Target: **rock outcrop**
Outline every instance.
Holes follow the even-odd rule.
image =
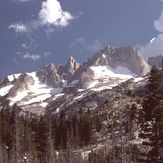
[[[142,76],[148,73],[150,69],[149,65],[147,64],[142,56],[138,50],[132,46],[121,47],[119,48],[115,48],[109,45],[103,49],[98,53],[90,59],[88,60],[88,64],[89,66],[93,65],[95,66],[108,65],[112,68],[114,69],[120,66],[124,67],[130,70],[134,73],[138,75],[138,76]]]
[[[20,74],[19,78],[14,81],[14,85],[9,91],[8,96],[10,97],[14,97],[19,93],[25,91],[27,91],[29,89],[29,85],[33,85],[35,81],[34,80],[33,78],[25,73],[21,75]]]

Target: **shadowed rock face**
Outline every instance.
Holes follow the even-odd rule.
[[[55,87],[61,87],[63,86],[63,82],[64,80],[71,81],[71,78],[72,80],[74,74],[76,71],[80,66],[80,64],[72,57],[70,57],[66,65],[50,64],[43,67],[37,72],[37,76],[39,77],[40,81],[41,81],[48,84],[49,85]]]
[[[70,57],[65,67],[65,69],[66,71],[72,73],[70,74],[74,74],[74,73],[80,66],[80,64],[72,57]]]
[[[60,86],[61,82],[62,82],[62,78],[59,72],[63,69],[63,66],[62,65],[50,64],[48,65],[46,65],[40,69],[37,73],[37,75],[39,78],[41,82],[46,83],[49,85],[56,87]]]
[[[4,79],[0,81],[0,87],[3,87],[10,84],[10,82],[8,78],[9,77],[5,77]]]
[[[102,66],[103,65],[109,65],[110,67],[115,69],[116,67],[121,66],[127,68],[139,76],[142,76],[149,72],[150,69],[148,64],[146,63],[144,59],[138,51],[134,47],[130,46],[125,47],[115,48],[111,46],[107,46],[107,47],[103,49],[92,58],[93,59],[88,60],[88,65]]]
[[[8,96],[9,95],[10,97],[14,97],[16,96],[18,92],[22,92],[27,90],[29,89],[29,85],[33,85],[34,83],[34,79],[30,76],[25,73],[21,75],[20,75],[18,79],[15,80],[13,84],[15,85],[10,89]]]

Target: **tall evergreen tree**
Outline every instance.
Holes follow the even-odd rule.
[[[36,149],[38,154],[38,158],[40,162],[40,163],[44,163],[46,159],[47,146],[48,142],[48,126],[47,121],[45,117],[41,117],[37,122],[37,125],[35,129],[34,140]]]
[[[145,94],[143,102],[143,108],[141,114],[141,116],[143,120],[141,126],[141,132],[139,136],[143,141],[143,152],[141,152],[141,156],[139,160],[140,162],[157,163],[161,163],[160,160],[161,160],[160,145],[160,136],[158,114],[159,116],[160,109],[158,109],[160,104],[160,101],[162,97],[161,82],[161,78],[158,70],[154,67],[151,70],[147,85],[146,86]]]

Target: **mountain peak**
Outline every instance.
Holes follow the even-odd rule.
[[[150,69],[148,64],[147,64],[142,56],[138,50],[133,46],[127,46],[116,48],[115,48],[110,45],[109,45],[103,49],[90,59],[88,65],[91,66],[103,66],[107,65],[114,69],[118,67],[119,66],[121,66],[130,70],[139,76],[145,75],[149,70]]]
[[[74,57],[70,56],[70,59],[69,57],[68,61],[66,65],[66,69],[72,73],[74,73],[80,66],[80,65],[76,60]]]

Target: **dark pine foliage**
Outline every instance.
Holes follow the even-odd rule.
[[[161,143],[160,136],[161,133],[160,128],[160,121],[162,109],[160,106],[160,102],[162,98],[161,79],[159,72],[154,66],[151,70],[147,85],[146,86],[146,90],[143,102],[143,108],[141,112],[141,115],[142,119],[140,137],[143,141],[143,143],[142,143],[144,148],[141,153],[141,155],[139,161],[141,162],[156,163],[160,163],[162,162],[161,153],[161,146],[160,141]]]

